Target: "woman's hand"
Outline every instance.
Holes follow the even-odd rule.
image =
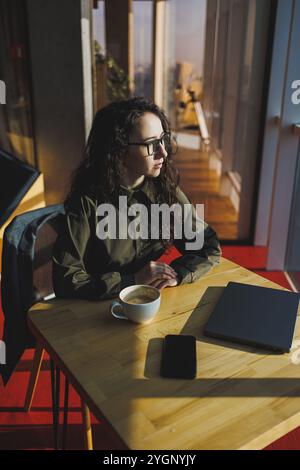
[[[159,289],[160,290],[166,287],[170,286],[172,287],[177,285],[178,284],[178,280],[176,277],[175,279],[163,280],[159,280],[153,281],[150,285]]]
[[[152,261],[147,264],[139,271],[135,274],[135,278],[136,284],[143,284],[150,285],[159,289],[169,286],[176,286],[178,282],[177,275],[173,268],[165,263]]]

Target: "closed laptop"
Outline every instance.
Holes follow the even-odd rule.
[[[233,282],[229,282],[219,300],[204,329],[204,335],[231,341],[284,352],[288,352],[291,348],[297,315],[298,307],[300,295],[297,293]]]

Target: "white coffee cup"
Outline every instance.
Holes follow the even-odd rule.
[[[160,291],[154,287],[146,285],[135,285],[123,289],[119,294],[119,301],[113,301],[111,305],[111,313],[115,318],[132,321],[138,323],[149,323],[156,314],[160,306]]]

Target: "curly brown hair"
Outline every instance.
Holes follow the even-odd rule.
[[[92,192],[100,196],[104,203],[115,200],[118,196],[120,180],[122,173],[122,159],[127,150],[129,135],[137,119],[147,112],[151,112],[160,118],[164,132],[170,132],[170,124],[163,110],[154,103],[142,97],[136,97],[128,99],[117,101],[111,103],[96,113],[85,148],[82,162],[72,175],[71,188],[65,200],[65,206],[73,195],[82,195]],[[168,155],[158,177],[149,179],[155,192],[157,202],[170,204],[177,203],[176,192],[179,182],[179,175],[173,163],[172,158],[174,151],[171,144],[167,150]]]
[[[160,118],[164,132],[170,132],[170,124],[163,110],[154,103],[149,101],[142,96],[128,99],[116,101],[111,103],[97,112],[86,144],[82,161],[72,176],[70,193],[66,196],[65,205],[66,209],[73,196],[79,197],[86,194],[96,195],[103,202],[113,202],[118,200],[120,183],[123,170],[122,160],[128,148],[129,135],[137,119],[147,112],[153,113]],[[156,203],[161,204],[165,203],[170,206],[177,202],[177,188],[179,184],[179,174],[173,163],[174,148],[171,142],[166,148],[167,156],[159,175],[155,178],[148,178],[151,190],[155,196]],[[174,238],[174,217],[171,213],[170,228],[170,240],[163,239],[161,224],[159,239],[166,250],[172,245]]]

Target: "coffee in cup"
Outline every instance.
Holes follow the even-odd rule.
[[[113,301],[111,308],[111,312],[114,317],[120,319],[130,320],[137,323],[147,323],[151,321],[157,312],[160,306],[160,291],[154,287],[146,285],[136,285],[125,288],[119,293],[119,301]]]
[[[151,291],[148,287],[140,286],[139,287],[124,297],[123,301],[132,304],[145,304],[151,302],[157,298],[156,292],[152,290]]]

